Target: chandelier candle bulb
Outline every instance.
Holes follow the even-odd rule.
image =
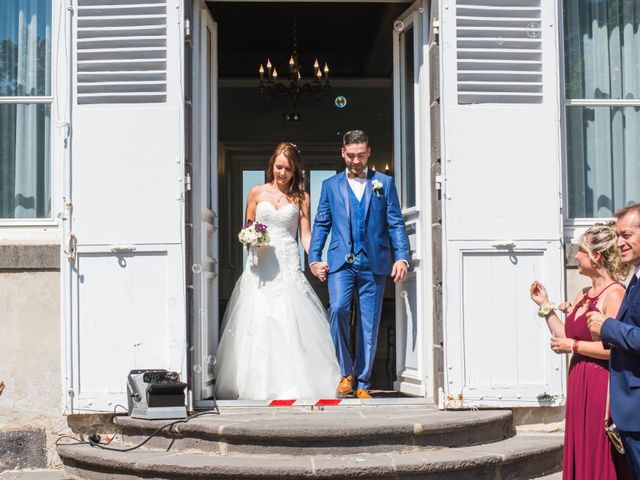
[[[314,64],[314,66],[313,64],[315,70],[319,69],[319,63],[316,57]]]
[[[274,68],[273,67],[272,77],[273,79],[277,79],[278,74],[276,69]]]
[[[260,80],[262,81],[264,78],[264,68],[262,64],[260,64],[259,70]]]
[[[271,71],[272,67],[272,65],[269,58],[268,60],[267,58],[267,64],[266,64],[268,72],[269,71]]]

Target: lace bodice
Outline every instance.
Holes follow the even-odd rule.
[[[291,237],[294,241],[297,233],[299,210],[295,204],[289,203],[277,209],[269,201],[260,201],[256,207],[256,221],[267,225],[270,238],[272,243],[275,238],[282,238]]]
[[[283,275],[299,275],[304,278],[300,269],[300,260],[297,239],[299,209],[295,204],[289,203],[278,209],[269,202],[262,201],[257,204],[256,211],[256,221],[266,225],[270,239],[269,244],[252,249],[248,259],[248,264],[244,276],[246,281],[259,280],[260,285],[264,287],[271,281],[280,280]]]

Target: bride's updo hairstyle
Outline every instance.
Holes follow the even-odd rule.
[[[293,175],[290,182],[288,195],[293,198],[293,200],[299,207],[304,199],[305,186],[304,188],[304,174],[302,166],[300,149],[294,144],[287,142],[282,142],[277,145],[268,163],[266,174],[267,183],[274,183],[274,167],[276,158],[282,153],[287,158],[293,171]]]
[[[593,253],[600,252],[602,260],[602,265],[605,269],[614,279],[621,280],[625,279],[629,271],[629,266],[624,264],[622,261],[620,252],[617,246],[617,235],[612,224],[597,224],[587,229],[579,238],[579,246],[585,250],[595,267],[598,263],[594,260]]]

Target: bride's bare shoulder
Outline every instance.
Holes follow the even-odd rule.
[[[263,184],[259,185],[256,185],[252,187],[249,191],[247,196],[247,200],[250,201],[259,202],[266,191],[267,184]]]

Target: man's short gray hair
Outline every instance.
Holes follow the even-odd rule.
[[[618,210],[614,213],[614,217],[618,220],[625,217],[629,214],[634,213],[636,214],[640,224],[640,203],[635,203],[626,206]]]
[[[369,141],[368,137],[363,130],[352,130],[345,133],[343,137],[343,147],[352,144],[360,144],[364,143],[368,145]]]

